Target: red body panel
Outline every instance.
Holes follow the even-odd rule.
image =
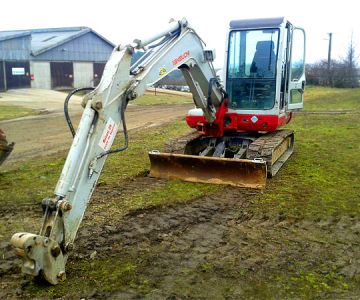
[[[285,125],[291,120],[292,116],[291,112],[280,116],[276,115],[241,114],[228,112],[225,100],[216,113],[216,119],[214,123],[210,125],[206,120],[204,116],[196,116],[186,115],[186,123],[192,128],[194,128],[208,136],[215,136],[219,137],[223,136],[225,132],[236,132],[261,131],[272,132]]]

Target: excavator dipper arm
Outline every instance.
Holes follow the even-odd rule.
[[[220,106],[223,99],[224,93],[222,86],[218,83],[212,63],[212,52],[204,50],[202,42],[194,30],[189,27],[188,22],[184,19],[173,23],[163,32],[147,39],[135,40],[132,44],[116,47],[105,67],[103,76],[100,83],[96,89],[85,96],[83,100],[84,111],[72,144],[52,198],[43,200],[44,215],[43,224],[38,234],[24,233],[17,233],[12,236],[11,242],[17,253],[23,260],[22,271],[33,276],[42,275],[50,284],[56,284],[66,278],[65,269],[66,261],[73,248],[73,244],[79,227],[107,157],[110,153],[123,150],[127,147],[127,140],[124,113],[128,102],[145,93],[145,89],[178,67],[182,71],[194,97],[195,105],[203,110],[204,115],[209,123],[213,122],[216,117],[216,108]],[[114,151],[111,147],[121,124],[123,124],[126,143],[124,147]],[[143,56],[135,65],[131,66],[131,60],[135,51],[141,49],[145,50]]]

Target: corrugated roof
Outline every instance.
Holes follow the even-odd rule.
[[[16,38],[29,35],[31,34],[31,32],[27,30],[18,30],[14,31],[0,31],[0,41]]]
[[[86,27],[66,27],[64,28],[56,28],[34,29],[25,30],[7,31],[0,31],[0,41],[19,37],[27,35],[31,35],[31,53],[34,57],[60,45],[83,35],[89,32],[93,33],[110,45],[114,48],[115,45],[99,34],[90,28]]]
[[[43,30],[32,31],[31,35],[32,35],[31,45],[32,55],[36,56],[51,49],[80,36],[91,31],[91,28],[82,27],[77,28],[65,29],[63,31],[57,30],[53,30],[49,29]]]

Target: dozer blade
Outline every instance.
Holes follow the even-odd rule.
[[[266,183],[267,171],[266,162],[258,160],[237,159],[210,157],[189,155],[179,154],[161,153],[157,151],[151,151],[149,154],[151,165],[150,176],[153,177],[169,179],[180,179],[186,181],[219,184],[225,184],[242,187],[257,188],[264,188]]]

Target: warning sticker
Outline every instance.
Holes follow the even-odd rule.
[[[118,130],[118,125],[110,118],[109,118],[106,123],[106,125],[102,134],[100,141],[98,145],[105,151],[106,151],[110,150]]]
[[[167,72],[165,68],[163,67],[161,68],[160,68],[159,72],[159,76],[163,76],[167,74]]]

